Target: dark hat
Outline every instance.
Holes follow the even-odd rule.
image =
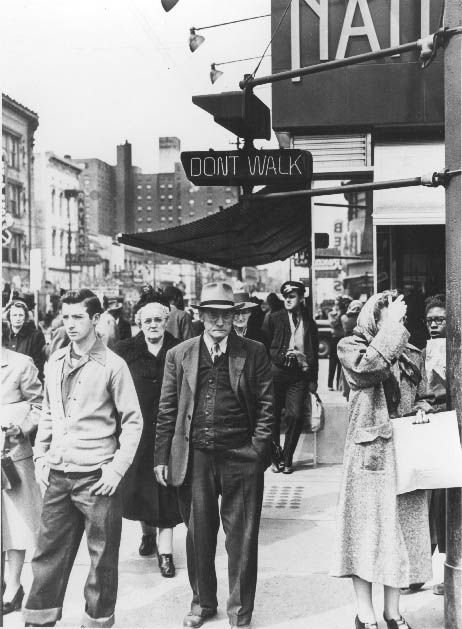
[[[250,297],[248,292],[237,292],[239,293],[234,293],[234,298],[235,302],[242,302],[241,309],[247,309],[254,308],[258,306],[258,304],[250,301]]]
[[[280,291],[283,296],[288,293],[292,292],[296,292],[302,296],[305,294],[305,286],[303,283],[296,281],[291,281],[291,280],[283,283],[280,289]]]

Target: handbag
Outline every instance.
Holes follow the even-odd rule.
[[[271,443],[271,454],[272,462],[276,467],[280,469],[280,468],[284,467],[284,457],[282,447],[278,444],[272,438]]]
[[[401,494],[420,489],[440,489],[455,487],[462,487],[462,449],[460,441],[457,418],[455,410],[431,414],[426,416],[426,423],[416,423],[416,416],[396,418],[391,420],[393,427],[393,437],[396,465],[396,493]]]
[[[6,437],[1,456],[1,465],[2,473],[6,478],[11,489],[17,488],[21,483],[21,479],[17,470],[14,462],[9,454],[10,450],[9,443],[9,437]]]
[[[307,432],[314,433],[321,431],[324,427],[325,420],[324,419],[324,408],[321,400],[318,394],[308,392],[305,398],[304,405],[304,413],[307,426]]]

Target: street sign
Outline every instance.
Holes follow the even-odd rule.
[[[249,185],[290,184],[296,187],[301,186],[305,187],[310,185],[312,174],[312,158],[311,153],[307,151],[291,149],[271,150],[248,150],[244,149],[235,151],[207,151],[185,152],[181,153],[181,161],[187,178],[196,185],[218,186],[229,185]]]
[[[72,265],[89,266],[94,266],[100,264],[102,260],[100,256],[94,252],[88,251],[87,253],[79,254],[74,253],[72,254],[66,254],[66,266]]]

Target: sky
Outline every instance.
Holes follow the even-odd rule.
[[[189,28],[270,13],[270,0],[182,0],[167,14],[157,0],[2,0],[2,53],[0,60],[2,91],[39,114],[40,123],[36,135],[36,152],[51,150],[60,155],[69,154],[73,157],[96,157],[115,164],[116,145],[129,140],[133,149],[133,163],[147,172],[156,172],[158,159],[158,136],[174,135],[181,138],[182,150],[232,149],[233,136],[213,122],[213,117],[192,104],[191,96],[239,89],[238,84],[244,73],[253,71],[258,61],[254,60],[227,65],[220,69],[225,73],[213,86],[209,80],[210,64],[262,55],[271,37],[270,17],[203,31],[206,41],[192,54],[188,46]],[[254,92],[270,106],[271,86],[263,86]],[[263,58],[259,75],[271,72],[271,57]],[[273,135],[271,143],[261,142],[261,146],[278,146]]]

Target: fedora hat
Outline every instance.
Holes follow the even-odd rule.
[[[250,296],[248,292],[240,292],[234,294],[234,298],[236,302],[241,303],[242,303],[241,308],[242,310],[247,309],[254,308],[258,306],[259,305],[255,303],[248,300],[250,300]]]
[[[234,297],[232,288],[229,284],[222,282],[212,282],[204,285],[202,289],[200,303],[193,307],[200,309],[209,308],[227,310],[233,310],[240,309],[243,307],[241,303],[236,303]]]

